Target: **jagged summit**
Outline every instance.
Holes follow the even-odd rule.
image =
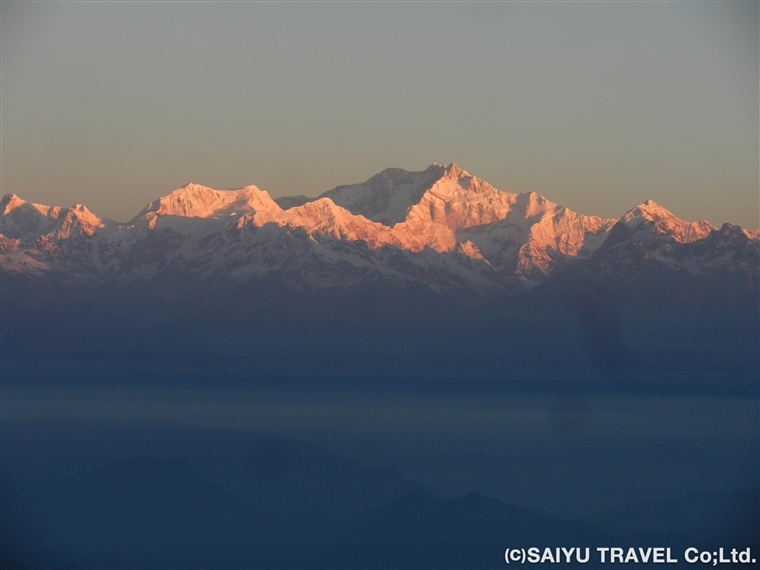
[[[10,193],[5,195],[0,203],[0,207],[2,210],[2,215],[4,216],[20,208],[26,208],[28,211],[35,210],[40,214],[44,216],[49,216],[56,217],[61,208],[59,207],[52,207],[34,203],[28,202],[22,199],[14,193]]]
[[[162,216],[166,215],[186,217],[198,217],[202,218],[219,217],[258,211],[263,210],[280,209],[267,192],[259,189],[255,186],[247,186],[243,188],[234,190],[216,190],[200,185],[190,183],[149,204],[136,216],[135,220],[143,219],[147,216],[154,215]]]
[[[680,243],[688,243],[706,238],[716,228],[704,220],[697,222],[686,222],[678,218],[665,208],[652,200],[648,200],[634,207],[621,218],[620,222],[624,224],[630,229],[635,231],[640,230],[647,232],[653,232],[658,235],[666,235]]]
[[[0,225],[0,234],[7,238],[21,240],[27,242],[33,242],[41,236],[47,236],[56,239],[64,239],[76,234],[82,234],[93,235],[97,228],[105,227],[105,222],[81,203],[68,208],[54,207],[28,202],[11,193],[4,196],[0,205],[2,212],[2,221]]]
[[[749,231],[742,228],[741,226],[728,223],[724,223],[718,231],[722,235],[726,236],[731,235],[736,235],[740,234],[744,236],[749,239],[757,239],[760,235],[760,230]]]
[[[662,206],[651,199],[647,200],[631,208],[622,218],[626,223],[633,224],[637,223],[637,220],[641,220],[653,222],[659,220],[667,220],[675,217],[672,213]]]
[[[60,240],[75,235],[85,234],[91,236],[95,233],[98,228],[105,227],[105,222],[100,218],[94,214],[82,204],[76,204],[76,205],[61,212],[62,215],[59,217],[60,223],[56,233],[56,238]]]
[[[450,163],[449,165],[445,167],[444,176],[454,179],[457,179],[466,177],[470,177],[470,174],[466,171],[462,169],[454,163]]]
[[[490,208],[501,209],[505,201],[514,203],[516,195],[499,191],[486,182],[470,174],[454,163],[447,166],[434,163],[422,171],[408,171],[396,168],[389,168],[372,177],[364,183],[342,186],[321,194],[318,198],[327,197],[354,214],[390,226],[408,222],[416,224],[422,219],[423,223],[442,221],[441,215],[431,213],[440,206],[445,210],[458,209],[471,209],[466,204],[478,209],[488,218],[486,211]],[[480,223],[476,218],[465,222],[453,221],[449,228],[455,231],[463,227]],[[445,215],[450,221],[461,217],[461,212],[456,216]],[[431,211],[429,216],[424,210]]]
[[[0,210],[2,210],[2,214],[5,215],[11,211],[24,204],[25,202],[19,198],[16,194],[12,193],[4,195],[0,203]]]
[[[322,194],[318,198],[329,198],[338,205],[357,215],[361,215],[368,219],[391,226],[404,220],[410,208],[419,201],[422,197],[446,172],[446,167],[434,163],[423,171],[413,172],[395,168],[388,168],[375,175],[365,182],[357,184],[339,186]]]

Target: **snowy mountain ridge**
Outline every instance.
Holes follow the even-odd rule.
[[[713,240],[723,253],[703,252],[684,261],[681,248],[706,241],[721,232],[705,221],[685,223],[651,200],[636,206],[617,220],[577,214],[534,193],[504,193],[455,165],[434,164],[421,172],[387,169],[363,183],[337,187],[315,198],[296,197],[275,200],[254,185],[235,190],[216,190],[192,183],[152,202],[125,225],[97,217],[83,205],[61,208],[29,203],[10,193],[1,200],[0,259],[3,274],[77,284],[131,286],[178,290],[190,283],[215,287],[238,287],[250,281],[274,276],[293,290],[340,293],[368,286],[425,287],[441,295],[465,295],[488,298],[531,288],[569,267],[601,255],[615,255],[626,244],[646,249],[648,257],[695,275],[722,270],[758,273],[751,252],[758,250],[758,232],[733,231],[731,239]],[[743,250],[740,266],[730,250]]]

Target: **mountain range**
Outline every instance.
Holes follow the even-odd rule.
[[[519,293],[560,277],[578,280],[589,276],[623,280],[645,268],[700,281],[730,283],[732,288],[752,292],[758,291],[760,233],[725,224],[719,229],[704,221],[686,223],[650,199],[615,219],[579,214],[531,192],[515,194],[500,191],[455,165],[434,164],[416,173],[390,167],[361,184],[340,186],[315,197],[272,197],[255,186],[234,190],[216,190],[191,183],[152,202],[126,224],[99,217],[81,204],[66,208],[29,203],[11,193],[3,197],[0,254],[3,280],[23,287],[55,284],[70,289],[133,289],[180,297],[198,289],[228,291],[266,282],[294,292],[333,296],[375,288],[420,291],[476,303]]]
[[[650,200],[613,219],[577,214],[534,193],[504,193],[455,166],[432,165],[419,173],[390,168],[359,184],[338,187],[320,195],[273,198],[254,186],[225,191],[190,184],[152,202],[127,223],[101,218],[82,205],[66,208],[33,204],[9,193],[0,201],[0,374],[3,388],[1,566],[12,568],[222,568],[489,568],[503,565],[507,546],[667,546],[683,548],[757,547],[757,434],[760,232],[682,220]],[[177,422],[254,426],[260,433],[178,427]],[[323,439],[332,451],[294,438]]]

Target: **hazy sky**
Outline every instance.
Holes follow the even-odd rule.
[[[126,221],[152,200],[190,181],[219,189],[255,184],[273,195],[316,194],[338,185],[362,181],[389,166],[421,171],[433,162],[454,163],[507,192],[535,191],[576,211],[616,217],[650,197],[686,220],[706,219],[716,225],[726,221],[757,229],[759,204],[759,26],[757,2],[416,2],[2,2],[2,193],[14,192],[27,200],[64,206],[85,202],[96,214]]]

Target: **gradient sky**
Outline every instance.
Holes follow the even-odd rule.
[[[578,212],[616,217],[650,197],[686,220],[706,219],[716,225],[729,221],[754,230],[759,227],[759,23],[757,2],[384,2],[10,2],[2,1],[2,193],[14,192],[26,200],[64,206],[82,202],[99,215],[127,221],[148,202],[190,181],[219,189],[254,184],[274,195],[317,194],[338,185],[363,181],[388,166],[420,171],[433,162],[454,163],[507,192],[535,191]]]

